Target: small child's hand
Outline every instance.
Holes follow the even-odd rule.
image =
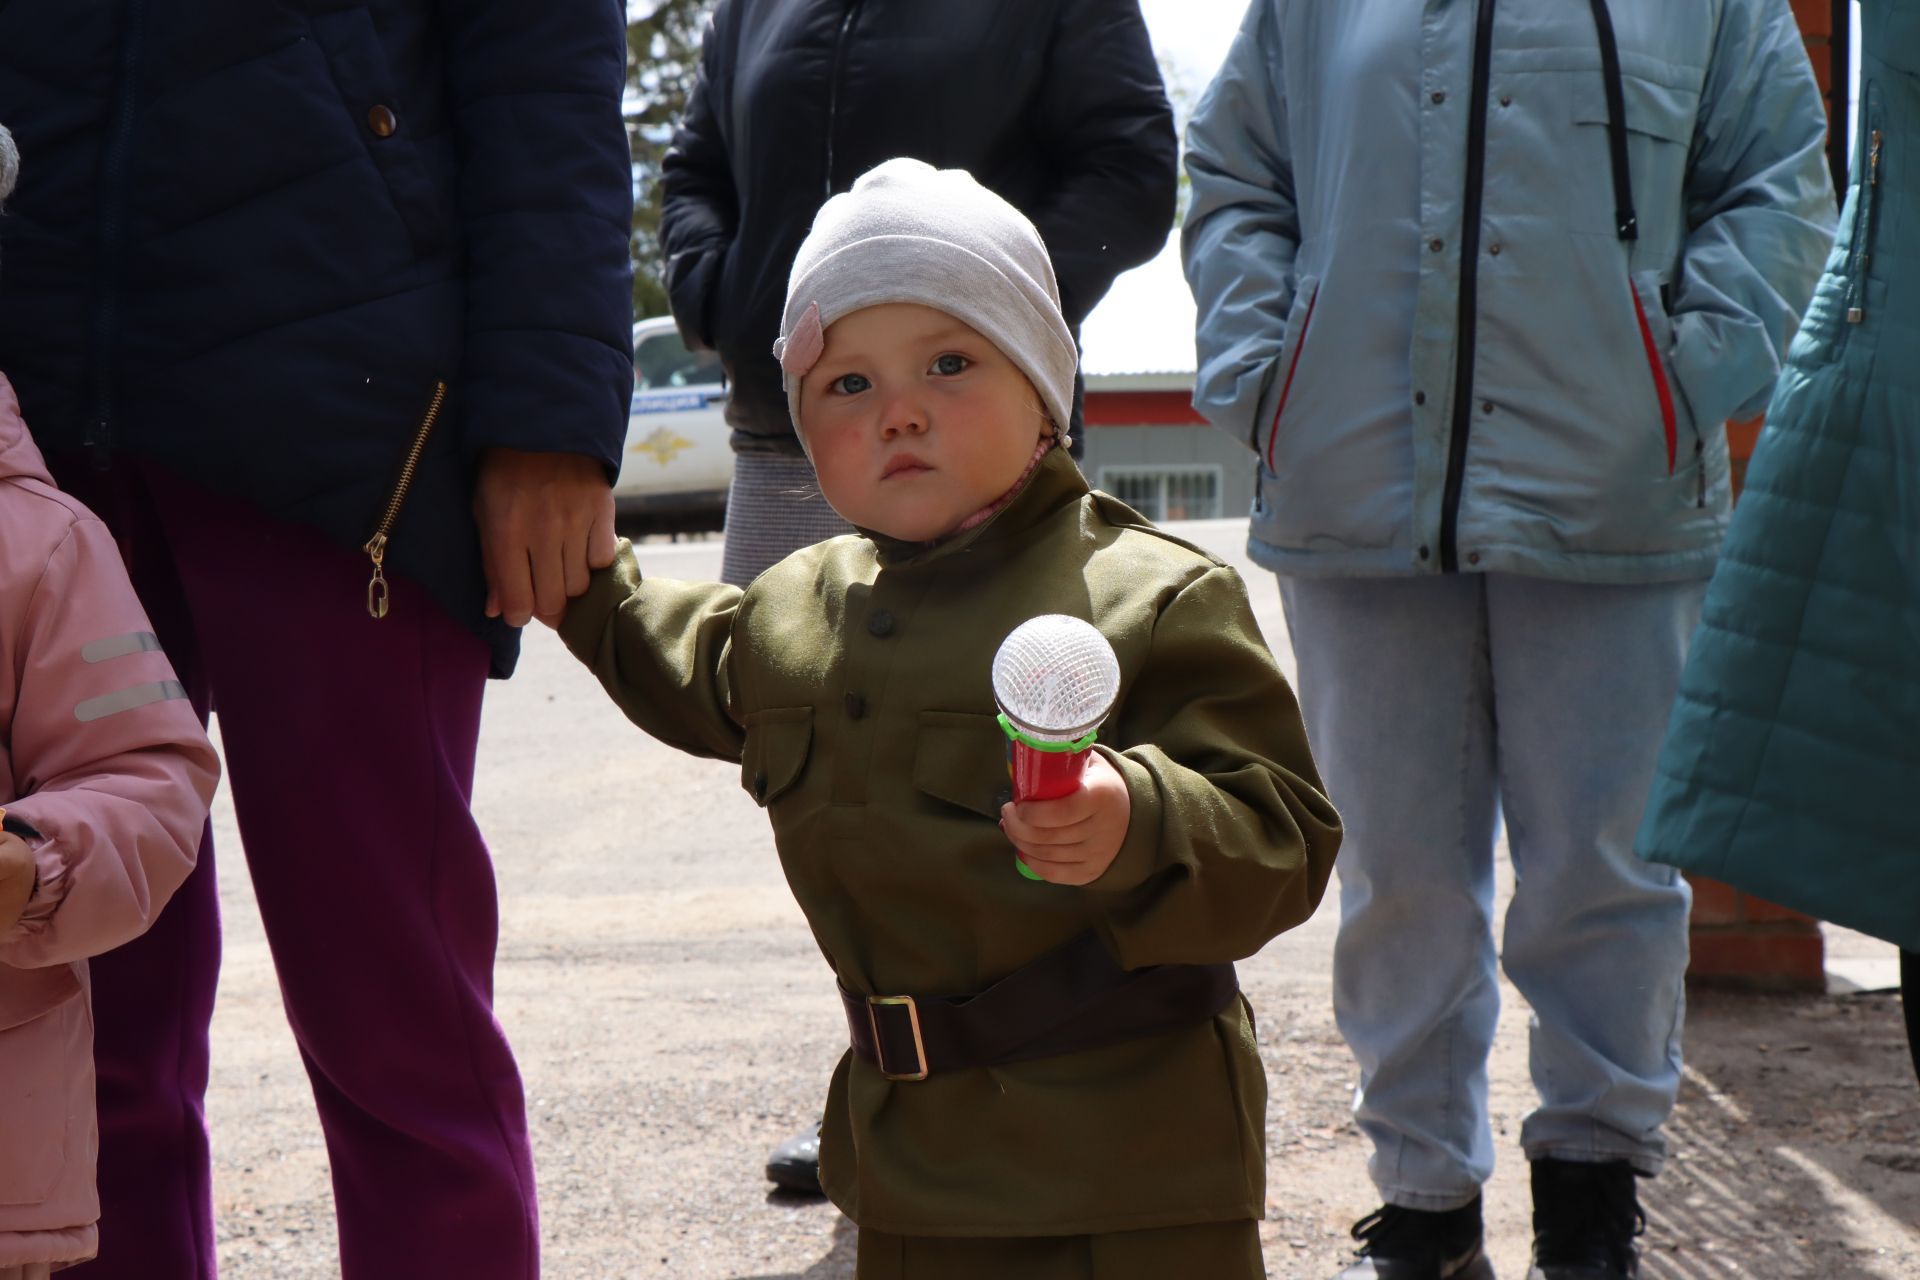
[[[27,905],[35,883],[36,863],[32,850],[23,840],[11,834],[0,833],[0,934],[12,928]]]
[[[1045,881],[1065,885],[1086,885],[1102,876],[1119,853],[1130,825],[1131,799],[1125,780],[1101,753],[1093,752],[1087,762],[1080,790],[1058,799],[1024,801],[1003,806],[1001,825],[1030,868]]]

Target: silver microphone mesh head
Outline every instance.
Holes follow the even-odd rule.
[[[1120,674],[1113,648],[1096,628],[1081,619],[1058,614],[1037,616],[1016,628],[1001,645],[993,661],[992,678],[996,702],[1020,730],[1043,741],[1073,742],[1098,727],[1110,712],[1119,690]]]

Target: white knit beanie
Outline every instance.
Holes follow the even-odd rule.
[[[1072,334],[1060,311],[1058,289],[1046,247],[1030,220],[963,170],[937,170],[918,160],[899,158],[882,163],[822,207],[794,262],[775,358],[781,361],[790,411],[804,449],[806,436],[800,430],[800,381],[822,355],[825,328],[852,311],[887,303],[918,303],[952,315],[988,338],[1028,377],[1060,432],[1070,424],[1078,356]]]

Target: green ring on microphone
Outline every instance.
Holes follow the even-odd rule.
[[[1014,725],[1005,713],[999,713],[996,718],[1005,735],[1010,739],[1037,751],[1053,754],[1066,754],[1084,751],[1096,742],[1097,730],[1089,732],[1079,740],[1068,742],[1048,741],[1034,738]]]

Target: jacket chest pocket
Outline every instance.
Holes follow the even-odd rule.
[[[428,257],[447,245],[451,224],[443,196],[422,154],[417,136],[420,122],[398,98],[398,83],[369,9],[358,7],[311,15],[311,30],[340,96],[347,122],[380,176],[395,209],[406,228],[417,256]]]
[[[1625,129],[1632,189],[1631,194],[1642,239],[1664,244],[1665,227],[1677,227],[1685,206],[1685,179],[1700,100],[1698,90],[1673,87],[1630,73],[1622,74]],[[1565,188],[1569,226],[1578,231],[1617,237],[1618,210],[1612,161],[1611,121],[1604,74],[1597,65],[1590,71],[1571,72],[1570,150],[1556,168]]]
[[[769,807],[794,787],[804,774],[810,753],[813,712],[811,707],[760,710],[748,714],[745,721],[741,778],[742,786],[762,808]]]
[[[928,711],[920,713],[915,741],[912,778],[915,790],[935,800],[998,822],[1001,807],[1013,799],[1006,738],[993,716],[975,713]]]

